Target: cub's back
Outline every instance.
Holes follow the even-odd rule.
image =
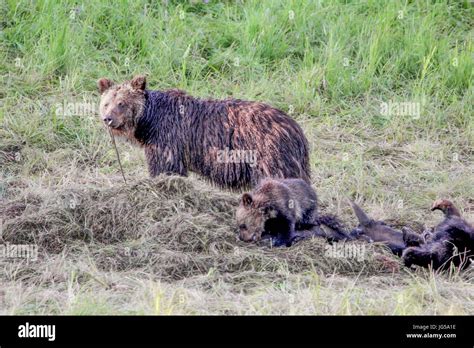
[[[295,178],[283,179],[266,178],[260,182],[255,191],[255,195],[261,199],[259,200],[268,204],[272,204],[282,211],[289,211],[293,210],[297,218],[300,219],[309,213],[310,214],[317,209],[317,197],[316,193],[311,186],[302,179]]]

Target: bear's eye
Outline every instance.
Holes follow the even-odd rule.
[[[109,103],[105,103],[104,106],[104,107],[108,107],[109,105]]]
[[[118,105],[120,108],[124,107],[124,104],[121,100],[118,104]]]
[[[246,225],[245,224],[241,224],[240,226],[239,224],[239,229],[246,229]]]

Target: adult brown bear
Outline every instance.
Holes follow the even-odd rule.
[[[191,171],[199,174],[223,188],[239,189],[254,186],[264,177],[285,178],[300,178],[308,182],[310,178],[308,142],[300,126],[291,118],[281,111],[262,103],[234,99],[220,100],[198,99],[177,90],[161,91],[146,90],[146,80],[144,76],[136,76],[130,81],[115,85],[110,79],[103,78],[98,81],[98,87],[101,94],[100,115],[105,123],[115,135],[122,136],[144,148],[149,170],[149,174],[153,177],[161,173],[176,174],[185,176]]]

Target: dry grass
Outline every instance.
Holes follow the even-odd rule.
[[[306,240],[290,248],[272,248],[267,245],[249,245],[237,240],[233,217],[238,195],[220,192],[192,178],[160,177],[155,180],[142,179],[125,186],[117,175],[112,187],[85,187],[70,184],[67,189],[45,191],[25,190],[24,195],[0,204],[0,214],[3,219],[3,242],[13,244],[35,244],[39,246],[39,256],[37,261],[3,259],[0,264],[2,268],[2,307],[4,313],[66,313],[79,314],[146,313],[171,314],[221,313],[228,314],[271,313],[370,314],[399,313],[471,313],[474,309],[468,299],[474,294],[471,285],[472,272],[437,275],[424,270],[413,274],[401,266],[399,259],[380,245],[365,245],[363,259],[331,257],[326,251],[327,244],[321,239]]]
[[[196,96],[220,98],[229,97],[264,101],[289,113],[302,125],[311,145],[312,179],[324,212],[337,214],[350,228],[356,223],[346,198],[357,199],[369,214],[398,226],[407,225],[419,231],[437,224],[442,215],[428,211],[433,200],[442,196],[454,200],[468,220],[474,221],[474,155],[472,5],[467,2],[393,1],[247,1],[243,2],[109,1],[44,1],[8,0],[0,2],[0,217],[2,243],[33,243],[39,246],[39,260],[0,258],[0,314],[126,314],[474,314],[474,271],[437,273],[426,270],[407,271],[397,258],[378,245],[347,244],[365,248],[362,259],[332,257],[322,240],[308,240],[288,249],[271,249],[265,245],[246,245],[235,239],[233,216],[238,194],[219,191],[196,178],[165,177],[148,181],[142,151],[120,141],[119,148],[129,185],[122,184],[111,142],[97,120],[96,80],[104,75],[120,82],[137,73],[147,73],[150,89],[181,88]],[[420,115],[381,114],[381,104],[393,101],[420,105]],[[66,112],[67,106],[85,106],[96,108]]]
[[[192,179],[177,177],[162,177],[155,180],[141,180],[128,186],[120,185],[116,188],[96,189],[70,189],[49,195],[33,196],[29,193],[26,197],[5,204],[1,209],[5,217],[3,237],[4,242],[15,244],[37,244],[46,255],[70,253],[87,248],[99,270],[123,272],[139,269],[147,272],[163,280],[175,280],[207,274],[212,271],[225,274],[256,272],[272,273],[284,272],[296,274],[317,270],[327,273],[336,272],[340,274],[373,274],[383,272],[384,268],[380,261],[392,259],[397,265],[398,261],[381,247],[367,245],[367,254],[364,260],[331,259],[325,256],[326,243],[321,239],[314,239],[288,249],[261,245],[246,244],[237,240],[233,215],[237,201],[236,196],[209,189],[194,188]]]

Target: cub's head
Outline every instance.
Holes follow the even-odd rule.
[[[137,120],[143,113],[145,102],[146,76],[137,76],[130,80],[118,85],[106,78],[99,79],[97,83],[99,91],[101,95],[100,110],[100,116],[105,125],[117,131],[125,132],[134,128]]]
[[[259,204],[259,201],[253,197],[251,193],[243,193],[239,206],[237,209],[236,214],[237,225],[239,229],[239,237],[242,241],[249,242],[262,240],[261,239],[265,229],[265,222],[275,216],[275,210],[271,207],[265,204]]]

